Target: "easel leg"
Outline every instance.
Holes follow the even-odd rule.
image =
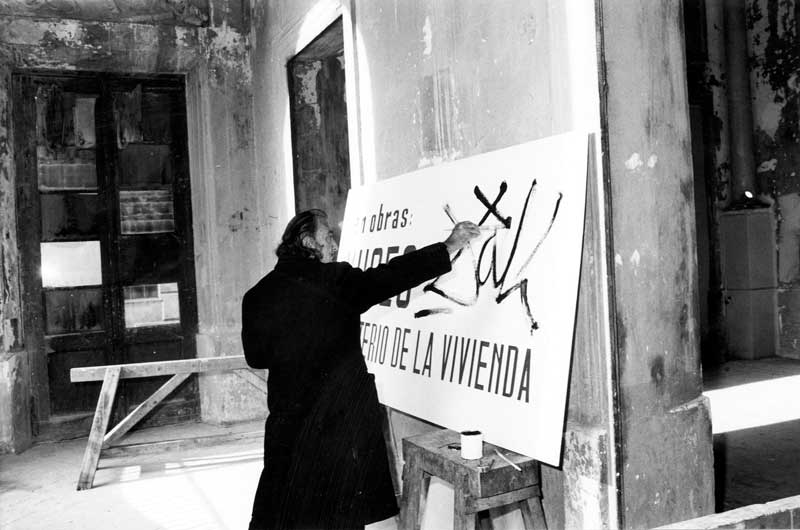
[[[112,410],[120,374],[120,366],[107,367],[98,401],[98,402],[82,464],[77,486],[77,490],[91,489],[97,467],[104,438]]]
[[[519,502],[524,524],[526,530],[547,530],[547,525],[542,506],[542,501],[540,497],[533,497]]]
[[[454,530],[476,530],[476,513],[467,513],[466,501],[466,497],[462,491],[455,490],[454,523]]]
[[[403,496],[401,506],[401,528],[404,530],[420,530],[421,526],[421,518],[424,508],[424,502],[422,498],[423,491],[427,498],[427,490],[426,484],[425,474],[419,466],[416,453],[407,454],[403,476]]]
[[[424,516],[426,508],[429,490],[431,479],[431,474],[424,472],[421,473],[420,503],[419,513],[418,518],[419,520],[415,530],[419,530],[421,526],[422,518]]]
[[[454,530],[476,530],[477,517],[477,513],[468,513],[467,508],[467,493],[469,490],[466,476],[459,476],[454,485]]]

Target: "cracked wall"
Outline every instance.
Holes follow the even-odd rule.
[[[776,202],[779,288],[778,295],[779,332],[780,344],[778,354],[800,359],[800,231],[800,78],[800,3],[796,0],[750,0],[747,5],[747,14],[753,109],[755,161],[758,189]]]
[[[148,23],[139,21],[72,19],[68,16],[32,17],[6,9],[0,10],[0,56],[5,68],[46,70],[52,72],[111,72],[119,74],[187,74],[187,90],[195,261],[199,324],[198,356],[241,355],[239,332],[241,295],[251,284],[251,269],[258,270],[260,222],[252,174],[253,149],[252,80],[248,33],[239,28],[249,27],[249,3],[236,0],[219,0],[208,3],[208,20],[203,24]],[[17,353],[10,345],[12,334],[8,332],[20,294],[11,294],[12,303],[3,302],[0,312],[3,329],[1,359],[17,359],[17,364],[0,366],[0,450],[25,448],[15,443],[15,433],[23,434],[20,424],[11,422],[3,407],[12,401],[23,419],[22,426],[30,425],[30,413],[25,411],[28,395],[37,390],[19,386],[31,377],[28,360],[45,352],[28,350],[24,342]],[[205,420],[222,422],[263,417],[266,409],[265,395],[233,375],[221,375],[201,380],[201,401]],[[14,155],[6,149],[9,119],[6,84],[0,86],[0,172]],[[14,185],[0,178],[0,195],[3,233],[13,228],[16,212],[12,202]],[[3,241],[1,261],[5,269],[15,271],[16,244]],[[2,288],[7,293],[16,288],[13,276],[4,272]],[[2,398],[15,391],[10,402]]]

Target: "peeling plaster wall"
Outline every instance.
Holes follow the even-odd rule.
[[[241,355],[241,297],[251,285],[254,271],[258,271],[264,212],[258,209],[259,200],[256,181],[253,177],[253,141],[252,102],[248,79],[239,78],[240,70],[234,71],[210,62],[201,64],[187,77],[188,123],[191,133],[189,150],[192,175],[204,176],[192,180],[195,248],[195,269],[198,288],[199,333],[198,338],[198,357]],[[204,421],[221,423],[265,417],[266,397],[234,374],[201,375],[201,410]]]
[[[622,519],[626,528],[647,528],[714,512],[712,441],[708,404],[702,397],[699,339],[693,184],[682,13],[680,2],[654,3],[615,2],[603,1],[603,51],[608,89],[606,100],[613,239],[617,359],[621,456]]]
[[[353,2],[353,12],[338,2],[305,0],[254,4],[252,40],[255,125],[257,178],[266,198],[259,211],[268,213],[262,271],[253,271],[253,282],[276,262],[273,251],[294,206],[286,72],[285,63],[343,11],[351,160],[351,172],[368,182],[388,178],[426,166],[473,155],[578,128],[599,131],[599,103],[595,47],[594,2],[581,0],[536,2],[517,0],[505,2],[502,10],[488,0],[464,2]],[[608,352],[602,182],[590,182],[584,251],[564,461],[562,467],[543,470],[546,509],[551,527],[606,527],[615,525],[614,502]],[[434,427],[399,412],[392,413],[398,471],[402,469],[400,439]],[[361,158],[353,158],[353,137]],[[346,39],[355,38],[353,56]]]
[[[350,185],[348,141],[344,86],[344,73],[343,56],[339,55],[325,60],[312,60],[296,61],[291,63],[293,94],[292,98],[291,117],[293,125],[293,144],[296,152],[294,163],[295,181],[294,186],[297,209],[320,208],[328,214],[329,223],[338,236],[341,232],[347,195]]]
[[[755,133],[755,161],[759,191],[777,201],[778,238],[778,276],[779,280],[778,303],[780,330],[780,347],[777,354],[800,359],[800,232],[800,87],[798,76],[800,69],[800,2],[796,0],[748,0],[748,34],[751,59],[751,88],[753,99],[753,117]]]
[[[0,453],[24,450],[31,442],[31,427],[29,414],[30,374],[28,353],[22,348],[22,323],[17,241],[15,170],[10,122],[11,104],[11,82],[10,69],[7,64],[0,63]]]
[[[199,323],[198,356],[241,355],[239,306],[243,292],[251,285],[253,270],[259,270],[259,234],[261,223],[252,173],[254,148],[250,58],[248,36],[239,31],[225,17],[233,13],[237,17],[249,16],[249,5],[231,0],[218,0],[209,6],[213,21],[207,28],[55,19],[37,20],[21,17],[0,16],[0,56],[10,68],[62,71],[103,71],[125,74],[187,73],[187,97]],[[231,373],[200,379],[202,416],[209,421],[225,422],[263,417],[266,406],[265,395]],[[0,398],[14,390],[14,403],[24,405],[31,389],[18,386],[30,377],[30,368],[25,362],[0,366]],[[6,180],[0,187],[4,232],[17,213],[5,192]],[[0,136],[9,128],[5,80],[0,86]],[[0,411],[0,444],[7,443],[2,433],[8,432],[7,413]],[[0,305],[2,322],[16,310],[13,305]],[[9,356],[5,343],[9,335],[4,333],[0,363]],[[5,159],[0,138],[0,171],[5,165]],[[4,291],[15,288],[12,283],[3,283]],[[11,431],[23,435],[21,428],[13,425]],[[10,401],[0,399],[0,410]],[[30,424],[29,412],[22,425]],[[24,352],[28,355],[41,355],[41,352]],[[11,253],[4,259],[17,259]]]

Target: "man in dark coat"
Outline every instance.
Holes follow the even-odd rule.
[[[265,425],[264,467],[256,492],[250,529],[352,529],[395,516],[398,512],[382,430],[382,418],[373,377],[367,371],[360,347],[360,314],[372,306],[450,270],[450,257],[480,233],[478,227],[471,222],[457,223],[447,240],[392,259],[387,263],[365,271],[334,260],[338,249],[324,211],[310,210],[299,214],[289,222],[277,252],[279,259],[275,269],[244,295],[242,338],[247,365],[268,371],[268,404],[270,412]]]

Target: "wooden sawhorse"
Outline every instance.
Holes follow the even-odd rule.
[[[266,378],[250,370],[243,356],[216,357],[74,368],[70,371],[71,382],[103,381],[77,484],[78,491],[92,488],[101,453],[107,456],[119,456],[140,454],[148,451],[148,446],[162,449],[169,446],[201,445],[208,442],[220,442],[252,437],[263,436],[263,431],[250,433],[214,435],[205,437],[201,440],[193,439],[189,445],[183,440],[173,440],[166,442],[152,442],[144,444],[112,445],[132,428],[193,373],[203,373],[231,371],[262,391],[266,391]],[[119,380],[164,375],[172,376],[155,392],[132,411],[112,429],[107,433]]]
[[[403,439],[403,453],[405,462],[403,474],[403,497],[401,509],[401,526],[403,530],[420,530],[431,476],[436,476],[454,485],[454,530],[475,530],[478,512],[515,503],[520,507],[526,530],[547,528],[541,501],[540,475],[538,461],[500,448],[488,443],[483,444],[483,458],[474,460],[466,460],[460,457],[460,434],[451,430],[441,430]],[[497,455],[495,449],[521,469],[516,469]]]

